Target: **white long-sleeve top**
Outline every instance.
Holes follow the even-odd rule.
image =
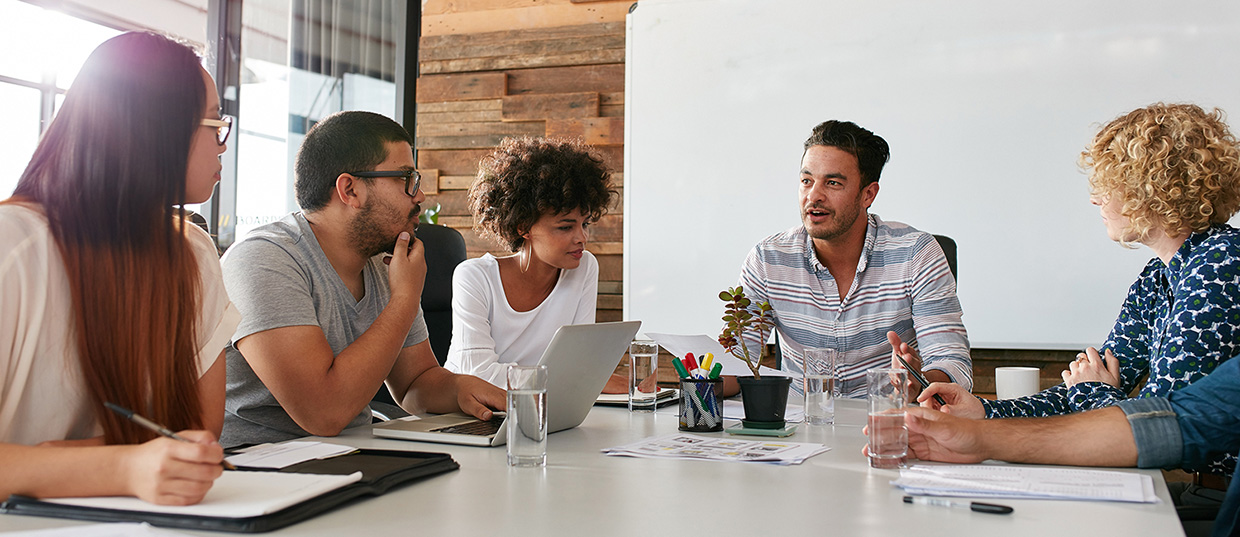
[[[517,312],[511,307],[502,287],[497,258],[489,254],[462,262],[455,270],[453,278],[453,334],[445,367],[453,372],[474,375],[505,389],[507,363],[537,364],[558,328],[567,324],[593,323],[595,318],[598,282],[598,262],[590,252],[585,251],[579,267],[569,270],[562,270],[554,289],[541,304],[529,311]]]

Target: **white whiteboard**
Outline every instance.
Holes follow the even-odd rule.
[[[959,295],[972,345],[981,348],[1079,348],[1103,343],[1128,288],[1152,254],[1148,249],[1126,250],[1108,240],[1076,157],[1099,127],[1120,114],[1156,101],[1191,102],[1232,112],[1230,123],[1240,130],[1240,2],[1203,1],[1061,0],[1019,3],[978,0],[900,0],[877,2],[818,0],[642,0],[628,17],[625,155],[624,318],[642,320],[646,332],[718,334],[722,309],[717,292],[736,283],[744,255],[762,238],[798,224],[796,193],[802,143],[814,125],[826,119],[849,119],[887,139],[892,151],[872,213],[955,239],[959,246]]]

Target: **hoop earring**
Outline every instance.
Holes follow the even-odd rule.
[[[523,274],[527,272],[530,266],[532,254],[532,248],[527,248],[530,242],[526,241],[523,244],[521,249],[522,259],[521,271]]]

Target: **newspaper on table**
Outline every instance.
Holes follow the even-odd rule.
[[[1030,499],[1058,499],[1153,503],[1158,502],[1152,478],[1147,475],[1130,472],[1060,468],[992,465],[918,465],[900,471],[900,478],[891,483],[914,495],[955,496]]]
[[[675,458],[768,463],[782,465],[800,464],[810,457],[828,451],[829,447],[822,444],[781,441],[777,439],[765,440],[743,440],[678,433],[649,438],[629,444],[601,450],[608,455],[647,458]]]

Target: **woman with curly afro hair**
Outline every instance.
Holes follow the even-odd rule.
[[[1101,352],[1090,346],[1063,373],[1064,383],[1030,396],[1004,401],[984,401],[951,393],[948,412],[973,417],[1027,417],[1071,413],[1114,405],[1136,390],[1139,397],[1163,396],[1201,379],[1240,352],[1240,231],[1226,224],[1240,207],[1240,148],[1218,109],[1208,113],[1196,105],[1156,103],[1121,116],[1103,127],[1080,157],[1081,166],[1090,170],[1090,202],[1098,206],[1109,238],[1127,247],[1141,243],[1155,254],[1131,288]],[[1234,456],[1217,457],[1208,470],[1229,475],[1235,468]],[[951,387],[936,386],[919,397],[923,401],[935,392],[947,394]]]
[[[503,388],[508,363],[536,364],[559,326],[595,322],[599,266],[592,254],[584,249],[589,237],[589,226],[605,214],[617,196],[602,158],[578,141],[535,138],[509,138],[480,162],[479,171],[469,193],[469,205],[477,229],[485,236],[496,240],[514,253],[500,258],[488,254],[459,264],[453,278],[453,335],[445,367],[454,372],[475,375]],[[610,393],[627,393],[627,379],[614,374],[603,391]]]

